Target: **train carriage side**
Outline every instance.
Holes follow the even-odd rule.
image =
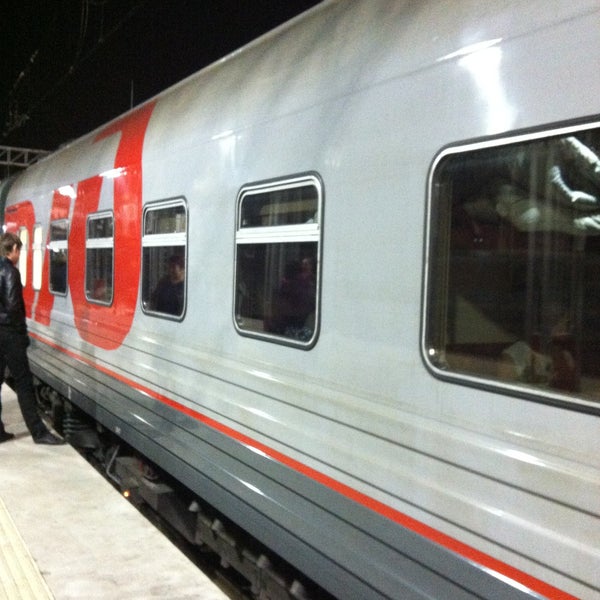
[[[539,157],[553,139],[570,150],[572,138],[598,144],[596,52],[599,11],[598,3],[513,3],[505,7],[483,7],[478,3],[328,2],[28,170],[9,190],[5,222],[14,228],[41,226],[49,245],[39,292],[30,278],[32,366],[36,374],[335,595],[356,598],[574,596],[586,598],[598,593],[599,434],[594,368],[586,368],[586,392],[549,388],[546,382],[507,379],[490,353],[516,340],[515,307],[494,308],[487,297],[504,291],[494,281],[510,256],[520,283],[522,249],[554,244],[541,258],[553,262],[582,309],[572,265],[583,250],[593,258],[585,273],[594,273],[595,236],[569,231],[562,211],[543,228],[500,220],[497,205],[460,191],[484,180],[482,169],[504,167],[508,156]],[[185,268],[178,306],[161,307],[155,292],[167,263]],[[513,246],[485,246],[483,240],[500,230]],[[438,209],[449,197],[461,214]],[[464,246],[465,231],[480,243],[474,248]],[[69,267],[64,284],[59,278],[63,259]],[[574,239],[577,252],[564,250]]]

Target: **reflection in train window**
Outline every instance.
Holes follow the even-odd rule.
[[[236,240],[235,297],[234,305],[236,327],[240,333],[278,341],[306,348],[312,347],[316,339],[318,318],[318,302],[322,197],[321,182],[315,176],[306,176],[284,181],[245,187],[239,194]]]
[[[112,213],[102,213],[89,216],[87,220],[86,235],[86,250],[85,293],[88,300],[103,304],[111,304],[113,297],[113,262],[114,248],[113,217]]]
[[[145,312],[159,316],[181,319],[184,315],[186,302],[186,279],[187,213],[186,206],[183,200],[177,199],[148,205],[144,212],[142,247],[142,305]]]
[[[505,382],[533,393],[542,392],[570,396],[574,403],[589,404],[600,399],[600,128],[581,128],[548,135],[448,150],[438,161],[432,175],[426,327],[424,345],[427,358],[440,374],[452,372],[490,381]]]
[[[49,245],[48,247],[50,260],[49,263],[49,288],[52,293],[66,296],[67,288],[68,241],[68,219],[63,219],[50,222]]]

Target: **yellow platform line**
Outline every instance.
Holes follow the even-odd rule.
[[[0,497],[0,600],[52,600],[54,597],[43,578],[18,531],[4,503]]]

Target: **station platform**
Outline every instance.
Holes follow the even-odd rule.
[[[2,385],[2,418],[8,431],[16,435],[14,440],[0,444],[0,600],[72,600],[91,599],[108,600],[125,598],[139,600],[158,598],[173,600],[223,600],[229,597],[150,523],[69,445],[57,446],[35,445],[25,427],[15,395],[8,386]]]

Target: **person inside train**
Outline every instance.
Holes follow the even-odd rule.
[[[309,318],[314,317],[316,301],[316,281],[311,259],[306,257],[301,260],[290,261],[286,266],[284,276],[280,283],[276,298],[274,319],[270,326],[271,331],[298,339],[309,338],[312,334],[314,327]]]
[[[168,261],[168,272],[159,282],[152,295],[151,307],[153,311],[174,315],[182,315],[184,304],[185,269],[184,256],[176,254],[170,257]]]
[[[0,387],[3,382],[6,366],[14,379],[19,406],[26,425],[35,443],[55,445],[64,444],[64,440],[52,434],[47,428],[37,412],[34,385],[27,354],[29,344],[22,284],[20,274],[16,266],[19,260],[22,243],[15,233],[4,233],[0,238]],[[0,419],[0,442],[5,442],[13,438],[15,434],[7,433]]]
[[[106,278],[98,278],[93,281],[92,289],[90,294],[90,298],[94,300],[101,301],[110,301],[110,293],[108,288]]]

